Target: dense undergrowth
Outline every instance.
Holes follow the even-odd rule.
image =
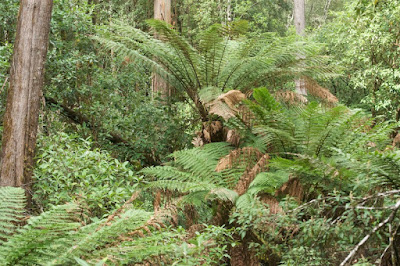
[[[12,204],[12,212],[5,212],[0,219],[4,222],[16,221],[11,228],[3,226],[3,244],[0,248],[3,264],[61,264],[78,263],[82,265],[101,264],[111,265],[130,264],[184,265],[215,264],[252,265],[262,262],[271,265],[339,265],[355,249],[354,253],[346,262],[367,265],[396,259],[390,249],[397,251],[399,218],[395,215],[399,205],[399,185],[400,153],[386,138],[397,124],[383,122],[371,127],[371,119],[358,110],[352,110],[342,106],[328,108],[312,102],[304,106],[286,107],[275,100],[264,87],[254,91],[254,101],[244,102],[252,113],[251,126],[245,126],[250,122],[233,118],[229,122],[240,134],[240,142],[236,147],[229,143],[212,143],[204,146],[172,153],[171,161],[162,166],[145,168],[137,173],[128,163],[121,163],[111,158],[107,152],[91,149],[89,141],[62,134],[53,137],[52,142],[44,138],[35,175],[34,199],[45,212],[29,219],[27,226],[18,220],[24,207],[22,199],[23,190],[2,189],[2,209]],[[366,237],[366,243],[359,244]]]

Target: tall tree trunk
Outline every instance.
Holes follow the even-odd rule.
[[[294,22],[297,34],[301,36],[305,36],[305,0],[294,0]],[[300,79],[295,80],[296,88],[296,93],[300,94],[301,95],[307,95],[306,89],[305,86],[305,80],[300,78]],[[303,55],[299,55],[300,59]]]
[[[171,12],[171,0],[154,0],[154,19],[162,20],[168,23],[169,24],[171,24],[172,19]]]
[[[154,0],[154,19],[166,21],[170,25],[172,21],[171,10],[171,0]],[[158,94],[158,92],[163,100],[167,100],[170,95],[171,97],[171,92],[167,82],[161,77],[157,74],[153,72],[152,84],[152,88],[153,94]]]
[[[10,86],[8,91],[6,111],[4,118],[4,127],[1,158],[2,160],[0,182],[0,186],[15,186],[24,187],[28,189],[30,185],[33,167],[33,160],[35,151],[40,101],[44,79],[44,67],[47,53],[51,14],[53,4],[53,0],[21,0],[20,5],[14,51],[10,74]]]

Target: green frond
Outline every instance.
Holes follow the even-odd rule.
[[[257,175],[256,177],[250,185],[248,192],[252,195],[256,195],[261,192],[268,193],[274,195],[274,194],[283,184],[289,180],[289,175],[291,174],[287,171],[281,171],[277,170],[279,171],[267,172],[263,172]]]
[[[232,190],[235,186],[238,180],[248,166],[248,163],[239,162],[233,166],[229,167],[218,172],[216,169],[220,159],[228,155],[232,148],[228,143],[213,143],[200,147],[176,152],[171,156],[175,159],[166,166],[144,168],[141,172],[150,178],[146,187],[149,188],[166,189],[183,193],[182,202],[187,202],[193,204],[217,199],[234,202],[238,194]]]
[[[70,245],[72,240],[68,236],[70,232],[79,229],[80,225],[78,218],[82,210],[75,204],[59,205],[50,210],[41,214],[40,216],[30,218],[27,225],[20,229],[6,242],[0,248],[0,260],[3,265],[42,265],[59,256],[59,251],[65,249]]]
[[[382,185],[385,184],[391,187],[400,188],[400,151],[394,151],[380,152],[376,151],[371,153],[370,154],[370,160],[371,164],[370,168],[378,184]]]
[[[202,180],[206,180],[210,177],[216,175],[215,169],[218,163],[219,159],[228,154],[233,148],[229,143],[211,143],[202,147],[195,148],[188,150],[177,151],[171,155],[174,159],[174,164],[179,167],[192,173]]]
[[[104,261],[109,265],[129,265],[146,261],[153,263],[155,265],[160,265],[163,263],[172,264],[175,257],[179,255],[176,252],[177,246],[181,245],[185,235],[181,232],[170,230],[164,231],[154,233],[145,237],[139,237],[129,241],[125,241],[117,245],[104,248],[105,249],[95,250],[87,261],[94,264],[94,263]],[[164,262],[162,258],[162,257],[164,257]]]
[[[178,191],[182,193],[190,193],[202,191],[211,191],[211,190],[219,188],[219,186],[214,184],[213,183],[212,181],[206,182],[199,181],[195,182],[186,182],[179,180],[157,180],[149,183],[150,184],[146,187],[152,188],[163,189],[167,189],[173,191]],[[219,181],[217,180],[213,182],[217,183]]]
[[[25,196],[25,192],[22,188],[8,187],[0,187],[0,245],[10,237],[14,233],[17,228],[17,224],[20,223],[24,216],[26,200]]]
[[[273,112],[271,111],[276,111],[276,112],[280,111],[281,107],[280,105],[266,88],[257,88],[253,90],[253,96],[261,108],[262,108],[266,111]]]
[[[67,236],[74,241],[69,247],[64,249],[60,252],[58,252],[58,256],[50,263],[56,265],[64,265],[72,263],[75,257],[88,256],[97,250],[101,250],[112,243],[116,241],[118,237],[128,233],[139,229],[151,217],[151,213],[140,210],[128,209],[119,217],[115,217],[113,220],[109,221],[104,220],[87,226],[81,227],[77,232],[72,232]]]
[[[210,86],[211,87],[206,87],[200,90],[199,93],[200,101],[201,99],[202,103],[207,104],[211,102],[217,98],[221,95],[221,89],[216,87]]]
[[[183,196],[180,200],[180,204],[190,204],[195,206],[202,207],[206,206],[207,201],[219,200],[234,203],[238,197],[238,195],[235,191],[222,187],[217,187],[212,189],[195,191]]]

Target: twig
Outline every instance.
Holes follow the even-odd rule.
[[[295,209],[287,211],[287,213],[297,212],[295,211],[300,210],[306,208],[306,207],[315,203],[321,201],[331,198],[334,198],[332,197],[324,197],[320,198],[314,199],[295,208]]]
[[[360,202],[360,204],[364,202],[369,200],[370,199],[380,197],[386,197],[390,195],[396,194],[400,194],[400,190],[390,190],[392,191],[388,191],[380,193],[379,193],[363,198]]]
[[[2,92],[5,86],[8,81],[8,76],[7,76],[4,82],[0,91],[0,94]]]
[[[375,262],[380,264],[378,265],[382,265],[383,259],[386,254],[386,253],[389,249],[391,246],[391,244],[389,244],[385,249],[378,260]]]
[[[391,251],[392,261],[392,265],[396,265],[395,262],[396,258],[394,252],[394,247],[393,242],[394,238],[397,234],[399,227],[392,233],[391,226],[390,224],[389,231],[389,244],[385,249],[378,260],[375,262],[376,264],[379,263],[379,265],[383,265],[383,261],[384,257],[389,249],[390,247]]]
[[[357,205],[355,208],[355,209],[370,210],[381,210],[394,209],[395,207],[395,205],[383,207],[369,207],[361,206]],[[350,206],[349,209],[352,209]]]
[[[354,256],[361,246],[365,244],[371,236],[388,223],[392,222],[395,216],[397,211],[400,207],[400,200],[398,200],[396,204],[394,206],[393,210],[389,216],[382,222],[375,226],[372,231],[361,240],[351,251],[348,256],[344,259],[340,265],[341,266],[343,266],[347,264]]]

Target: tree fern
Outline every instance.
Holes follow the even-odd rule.
[[[246,28],[246,22],[236,22],[225,26],[219,25],[214,25],[199,36],[198,45],[193,46],[166,23],[158,20],[149,20],[148,22],[157,38],[153,38],[148,34],[119,22],[113,23],[112,29],[99,31],[98,36],[93,37],[107,49],[111,49],[118,54],[141,62],[148,66],[152,71],[158,74],[179,92],[184,92],[193,101],[203,119],[207,121],[207,113],[199,98],[199,91],[208,87],[218,88],[221,92],[234,89],[246,92],[250,91],[255,83],[275,82],[279,79],[290,80],[295,76],[309,75],[314,76],[319,72],[323,72],[321,67],[315,65],[315,60],[322,64],[324,59],[318,55],[320,49],[318,44],[307,43],[299,41],[292,37],[282,38],[266,36],[251,40],[244,38],[242,34]],[[296,54],[304,54],[306,59],[300,59]],[[325,70],[325,74],[330,72]]]

